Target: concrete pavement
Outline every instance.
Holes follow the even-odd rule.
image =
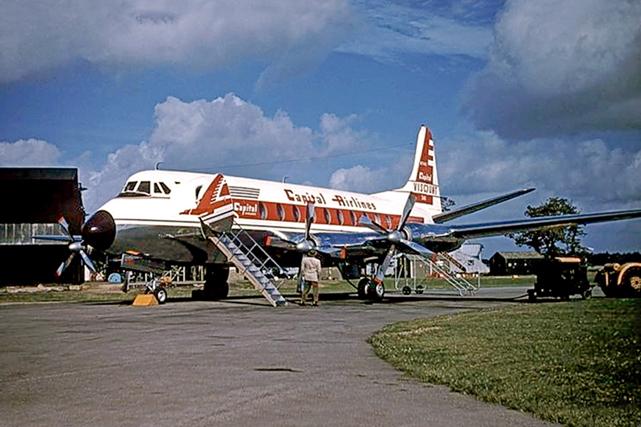
[[[259,298],[220,302],[173,302],[153,308],[114,304],[36,304],[0,306],[0,426],[392,426],[550,426],[529,415],[477,401],[471,397],[450,392],[446,387],[429,385],[410,380],[374,355],[366,340],[374,331],[392,322],[507,304],[499,299],[508,291],[498,291],[492,296],[436,299],[420,298],[389,303],[368,304],[358,300],[324,301],[319,308],[293,306],[275,309]]]

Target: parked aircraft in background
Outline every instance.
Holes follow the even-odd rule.
[[[224,226],[244,229],[283,267],[299,266],[302,252],[314,249],[322,255],[324,266],[338,266],[345,276],[352,278],[364,274],[366,264],[378,265],[372,277],[363,277],[359,284],[359,294],[372,294],[382,298],[384,291],[383,276],[395,252],[429,255],[435,252],[448,252],[459,248],[467,239],[504,234],[531,229],[627,219],[641,217],[641,209],[615,212],[533,218],[463,225],[448,225],[449,221],[533,191],[524,189],[450,211],[443,212],[431,131],[423,125],[418,134],[414,163],[407,183],[399,189],[372,194],[364,194],[324,188],[214,174],[155,170],[141,171],[128,178],[121,193],[101,207],[84,225],[81,237],[75,237],[69,246],[73,254],[78,252],[87,264],[92,265],[84,250],[88,246],[115,255],[126,253],[135,254],[144,259],[168,265],[205,265],[207,270],[205,294],[218,298],[226,297],[229,260],[207,237]]]

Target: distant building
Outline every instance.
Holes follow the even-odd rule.
[[[528,275],[535,274],[537,263],[544,258],[542,255],[536,252],[497,252],[489,259],[490,274],[498,276],[507,275]]]
[[[38,240],[35,236],[67,236],[57,220],[62,216],[68,221],[71,234],[78,235],[85,217],[82,204],[77,169],[65,168],[0,168],[0,185],[2,189],[2,209],[0,209],[0,285],[26,285],[52,282],[56,280],[55,273],[59,265],[70,256],[67,241]],[[82,268],[77,256],[75,261],[65,271],[59,281],[63,283],[82,283]]]

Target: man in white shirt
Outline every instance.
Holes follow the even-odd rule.
[[[317,252],[311,249],[307,254],[303,256],[301,267],[301,277],[305,282],[300,305],[305,305],[310,288],[313,288],[313,306],[319,306],[319,280],[321,272],[321,263],[317,257]]]

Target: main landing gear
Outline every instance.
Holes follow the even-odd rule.
[[[361,279],[358,284],[358,297],[361,299],[368,299],[378,301],[382,300],[385,294],[385,290],[383,282],[377,284],[370,278],[366,277]]]
[[[229,275],[229,265],[223,264],[216,264],[214,265],[208,265],[206,268],[205,282],[203,290],[197,290],[192,292],[192,298],[204,300],[219,300],[227,298],[229,290],[229,286],[227,282]]]

